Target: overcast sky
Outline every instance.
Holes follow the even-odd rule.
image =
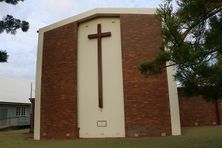
[[[24,2],[20,2],[19,4],[15,6],[7,4],[3,2],[0,3],[0,18],[8,14],[10,14],[17,18],[28,21],[30,23],[30,27],[29,31],[25,33],[18,31],[16,35],[13,35],[4,33],[0,34],[0,50],[7,50],[9,56],[8,63],[0,63],[0,76],[5,76],[18,79],[24,79],[33,80],[35,79],[36,59],[38,36],[37,31],[38,29],[56,22],[64,19],[95,8],[144,8],[154,8],[158,7],[162,0],[25,0]]]

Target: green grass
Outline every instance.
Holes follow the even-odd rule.
[[[50,140],[34,141],[30,139],[30,135],[28,134],[28,130],[24,130],[8,131],[0,132],[0,148],[222,148],[222,126],[215,126],[213,127],[207,127],[185,128],[182,131],[182,136],[154,137],[156,138],[139,138],[105,139],[92,139],[70,140],[66,140],[60,141]]]

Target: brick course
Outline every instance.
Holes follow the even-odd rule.
[[[73,139],[78,137],[77,120],[77,71],[76,73],[77,65],[77,23],[71,23],[55,29],[44,33],[43,59],[42,68],[41,96],[41,139]]]
[[[129,137],[155,136],[166,135],[171,135],[171,126],[169,105],[169,101],[166,71],[158,75],[146,77],[140,74],[138,67],[141,63],[153,58],[160,50],[160,45],[162,40],[161,35],[160,29],[161,25],[160,20],[154,15],[132,15],[120,15],[121,29],[122,46],[123,68],[124,91],[125,107],[125,120],[126,136]]]

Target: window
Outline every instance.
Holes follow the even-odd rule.
[[[20,106],[16,107],[16,116],[25,116],[25,107],[23,106]]]

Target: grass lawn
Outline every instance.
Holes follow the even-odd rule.
[[[109,139],[87,139],[63,141],[46,140],[40,141],[34,141],[29,139],[28,130],[4,131],[0,132],[0,148],[222,148],[222,126],[215,126],[213,127],[207,127],[185,128],[182,131],[182,136],[154,137],[156,138],[143,138]]]

